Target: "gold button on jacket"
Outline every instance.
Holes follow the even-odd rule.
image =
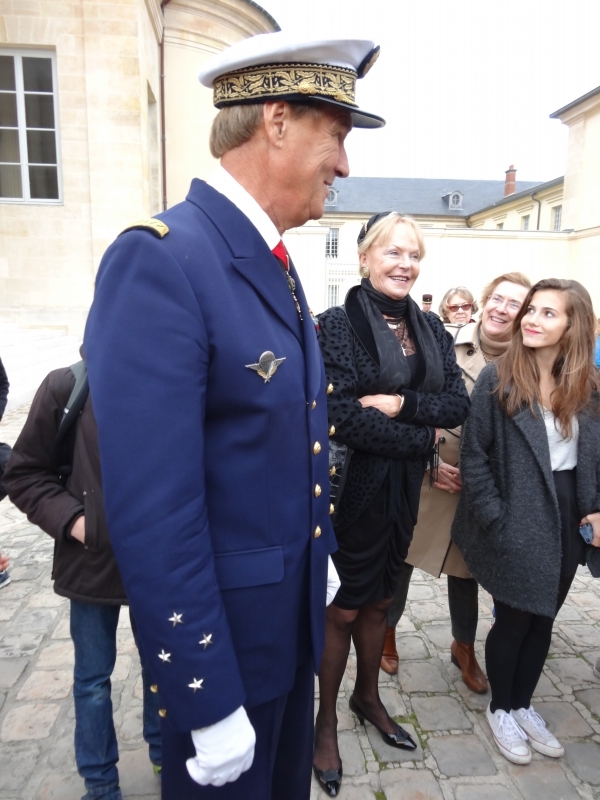
[[[318,484],[316,484],[314,489],[314,493],[315,497],[319,497],[321,495],[322,491],[321,486]]]
[[[314,531],[314,538],[318,538],[320,537],[322,532],[320,526],[317,526]]]
[[[167,710],[165,709],[159,709],[159,715],[161,718],[165,718],[167,714]]]
[[[333,393],[334,389],[333,384],[329,383],[326,390],[326,394],[329,395]]]
[[[317,455],[321,452],[322,448],[319,442],[318,441],[314,443],[313,448],[313,452],[316,456]]]
[[[330,437],[334,435],[336,430],[335,427],[336,426],[331,425],[329,429],[329,435]]]

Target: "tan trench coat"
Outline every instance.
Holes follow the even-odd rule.
[[[435,577],[439,577],[441,573],[463,578],[471,577],[463,558],[457,546],[451,540],[450,532],[460,495],[429,487],[429,472],[424,477],[420,499],[419,514],[412,541],[406,560],[410,564],[421,569]],[[478,332],[479,322],[473,322],[459,328],[447,325],[447,329],[455,338],[455,349],[457,361],[462,370],[467,390],[471,395],[476,379],[486,363],[480,348]],[[446,442],[440,446],[441,461],[458,467],[460,435],[460,427],[443,432]]]

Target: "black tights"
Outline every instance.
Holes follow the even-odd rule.
[[[518,610],[494,599],[496,619],[487,638],[485,648],[486,668],[492,694],[491,705],[491,712],[501,709],[507,712],[530,706],[532,696],[541,675],[550,646],[554,618],[534,614]],[[560,577],[556,613],[558,613],[565,600],[574,577]]]
[[[379,697],[378,685],[379,671],[387,625],[387,611],[391,602],[390,598],[356,609],[347,610],[336,606],[335,601],[327,608],[325,646],[319,673],[319,689],[320,695],[319,708],[316,720],[314,762],[319,770],[338,769],[341,763],[337,739],[337,697],[347,663],[351,639],[355,645],[357,665],[356,680],[353,695],[360,709],[381,728],[392,734],[397,727],[388,714]]]

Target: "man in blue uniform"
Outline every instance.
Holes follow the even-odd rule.
[[[213,90],[218,113],[211,134],[211,150],[222,164],[206,183],[194,179],[186,201],[151,220],[133,225],[108,250],[101,265],[85,338],[91,392],[99,430],[106,512],[114,549],[139,628],[140,643],[160,694],[163,723],[163,800],[210,798],[257,800],[309,800],[313,736],[313,679],[323,647],[325,606],[339,586],[329,555],[336,546],[329,518],[327,413],[325,377],[313,324],[301,286],[281,240],[282,232],[321,216],[332,180],[349,174],[344,141],[352,126],[381,127],[383,119],[359,110],[354,101],[355,82],[374,64],[378,49],[369,41],[297,42],[278,32],[242,41],[205,63],[199,79]]]

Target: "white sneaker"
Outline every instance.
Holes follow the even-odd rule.
[[[488,704],[486,715],[496,743],[502,755],[510,761],[517,764],[528,764],[532,760],[531,752],[527,744],[527,735],[520,726],[510,714],[500,709],[492,713]]]
[[[558,758],[564,754],[564,748],[552,733],[549,732],[543,719],[534,709],[532,705],[527,709],[523,708],[511,711],[512,716],[526,733],[533,748],[543,754],[551,757]]]

